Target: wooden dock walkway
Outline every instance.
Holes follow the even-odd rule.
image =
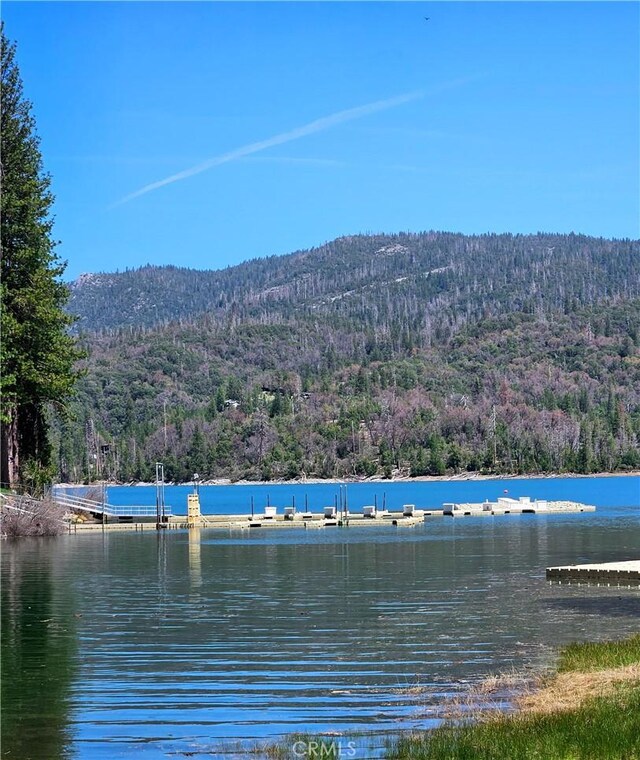
[[[546,579],[561,582],[602,583],[606,583],[610,585],[640,585],[640,560],[629,560],[629,561],[550,567],[546,569]]]
[[[361,514],[350,514],[346,520],[339,516],[328,519],[315,512],[310,519],[304,519],[298,514],[295,519],[285,519],[282,514],[265,519],[263,515],[250,516],[244,515],[202,515],[193,527],[231,530],[260,528],[273,529],[288,529],[363,526],[369,527],[380,526],[410,527],[424,524],[423,515],[408,517],[399,512],[388,512],[376,518],[365,517]],[[88,531],[129,529],[138,531],[155,529],[155,520],[150,519],[146,522],[109,522],[105,524],[98,522],[80,522],[71,524],[70,531],[76,533]],[[184,529],[189,527],[186,516],[170,515],[165,525],[166,529]],[[441,509],[438,514],[443,515]]]

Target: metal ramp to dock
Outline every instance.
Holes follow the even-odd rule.
[[[67,494],[53,493],[52,500],[58,505],[70,511],[78,511],[90,514],[96,517],[113,518],[121,520],[132,520],[136,518],[157,518],[157,505],[112,505],[105,502],[99,502]],[[171,506],[163,505],[163,511],[165,519],[172,516]]]

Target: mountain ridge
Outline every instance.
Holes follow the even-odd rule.
[[[455,233],[432,233],[399,233],[394,235],[346,236],[309,250],[252,260],[218,270],[194,269],[173,266],[157,267],[150,265],[120,273],[92,274],[72,283],[69,310],[81,316],[77,328],[92,330],[130,325],[150,326],[204,314],[217,314],[233,302],[249,311],[267,303],[271,305],[287,301],[319,309],[328,305],[323,299],[340,299],[356,287],[361,290],[366,285],[379,287],[384,280],[390,289],[422,277],[442,280],[441,290],[446,288],[449,280],[455,280],[458,287],[468,287],[468,280],[488,273],[495,277],[498,273],[489,260],[493,254],[501,262],[509,257],[519,260],[517,270],[509,260],[505,262],[519,278],[519,286],[527,276],[538,288],[550,270],[557,276],[558,267],[581,265],[584,282],[599,276],[614,282],[612,262],[605,258],[614,254],[628,260],[618,269],[636,272],[630,283],[617,281],[618,291],[626,297],[639,295],[637,266],[638,242],[609,240],[578,235],[494,235],[466,236]],[[584,249],[589,255],[587,260],[567,256],[567,250]],[[470,257],[474,251],[480,259],[476,273]],[[561,260],[550,263],[556,249],[562,251]],[[429,298],[431,288],[420,288],[420,296]],[[580,288],[575,271],[571,282]],[[635,288],[623,292],[634,281]],[[636,267],[629,259],[635,255]]]

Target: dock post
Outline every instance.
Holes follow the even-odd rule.
[[[201,511],[199,497],[199,493],[190,493],[187,498],[187,527],[194,528],[198,526],[201,521]]]

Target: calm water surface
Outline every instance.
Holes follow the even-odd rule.
[[[374,504],[374,500],[392,510],[400,510],[404,503],[413,503],[419,508],[440,508],[443,502],[459,502],[493,500],[508,491],[509,496],[559,500],[567,499],[598,506],[606,506],[640,504],[640,477],[603,477],[487,479],[481,480],[402,482],[372,482],[344,485],[332,483],[297,484],[228,485],[204,486],[200,487],[200,498],[203,514],[249,514],[252,500],[257,514],[268,504],[281,507],[295,503],[300,510],[307,503],[312,511],[321,512],[323,506],[334,504],[337,498],[346,497],[350,507],[358,512],[364,504]],[[107,500],[113,505],[156,505],[156,486],[118,486],[107,488]],[[165,502],[172,507],[174,514],[186,514],[187,495],[194,489],[186,486],[165,486]]]
[[[640,503],[638,478],[593,479],[590,502],[605,501],[595,514],[436,519],[412,529],[372,528],[236,532],[209,530],[79,535],[2,544],[2,756],[17,758],[219,757],[230,750],[296,731],[385,734],[434,725],[445,699],[490,673],[551,663],[553,646],[577,639],[595,640],[640,630],[640,593],[637,589],[549,585],[543,577],[546,565],[637,558],[640,550]],[[370,503],[369,494],[349,485],[351,506]],[[523,493],[543,497],[550,481],[532,481]],[[397,500],[422,504],[423,491],[406,492]],[[470,498],[485,499],[482,482]],[[247,503],[247,492],[238,496],[238,505]],[[606,492],[595,480],[607,481]],[[514,480],[505,486],[515,494]]]

